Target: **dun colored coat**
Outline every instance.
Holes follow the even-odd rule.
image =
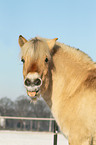
[[[54,117],[59,125],[61,130],[68,139],[70,145],[96,145],[96,65],[89,56],[78,49],[73,48],[64,44],[57,42],[57,38],[53,39],[47,39],[36,37],[28,41],[24,37],[20,35],[19,38],[19,44],[21,48],[21,59],[23,62],[23,68],[24,84],[26,88],[28,94],[33,101],[37,100],[40,95],[42,96],[51,109]]]

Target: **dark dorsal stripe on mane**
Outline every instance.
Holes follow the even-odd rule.
[[[31,41],[34,45],[35,50],[37,47],[38,49],[38,47],[41,41],[42,43],[42,40],[41,40],[36,37],[32,39],[31,40]]]
[[[34,44],[38,42],[39,42],[43,41],[36,37],[30,40],[34,43]]]

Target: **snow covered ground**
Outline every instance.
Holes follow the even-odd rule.
[[[1,129],[0,134],[0,145],[53,145],[53,133],[39,132],[22,131],[2,131]],[[57,145],[68,145],[68,141],[66,140],[62,134],[58,134],[58,141]]]

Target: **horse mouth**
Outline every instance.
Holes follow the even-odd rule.
[[[32,101],[36,100],[39,96],[40,94],[40,90],[30,91],[27,90],[27,94],[31,99]]]

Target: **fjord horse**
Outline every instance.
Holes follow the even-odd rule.
[[[53,39],[48,39],[36,37],[28,41],[22,36],[20,34],[19,39],[19,44],[21,48],[21,60],[23,63],[23,68],[24,84],[28,94],[33,101],[37,101],[41,93],[41,95],[49,106],[52,111],[54,117],[59,125],[61,130],[68,139],[70,145],[96,145],[96,65],[88,55],[83,52],[79,50],[61,43],[57,42],[57,38]]]

